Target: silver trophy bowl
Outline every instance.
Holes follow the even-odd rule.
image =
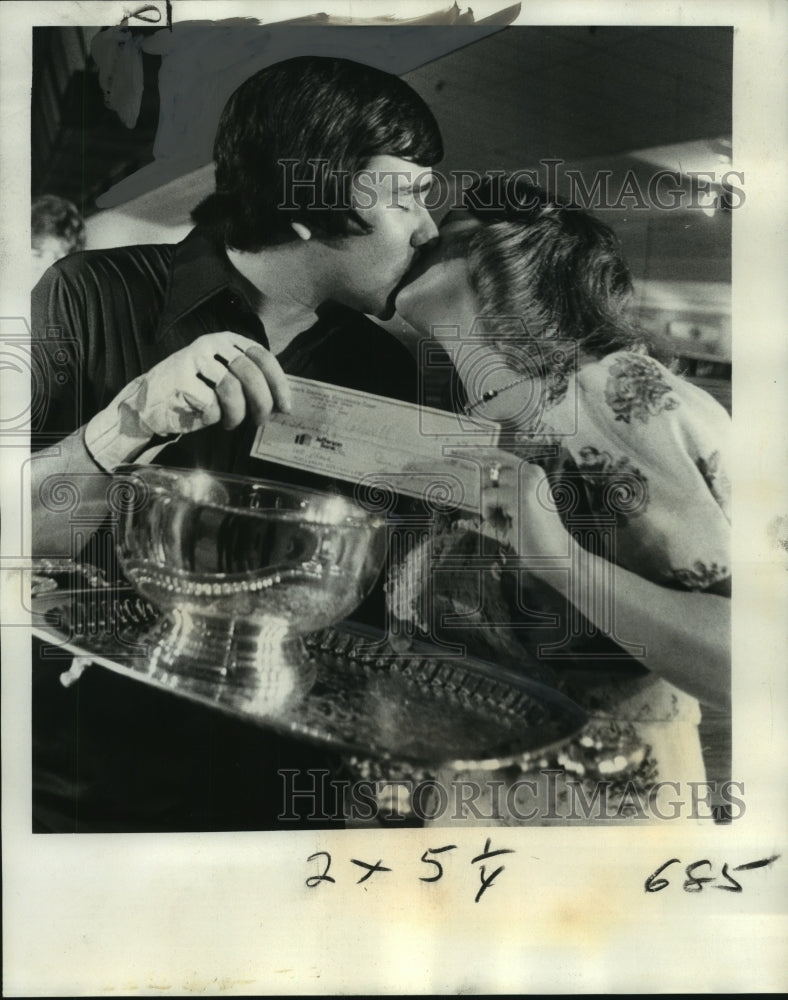
[[[117,470],[114,496],[118,519],[118,552],[121,568],[135,589],[163,613],[147,637],[149,674],[185,695],[265,716],[283,711],[310,691],[316,670],[300,637],[341,620],[358,606],[373,586],[386,556],[386,522],[344,496],[305,490],[275,482],[155,466],[127,466]]]

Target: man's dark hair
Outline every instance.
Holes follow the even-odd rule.
[[[443,147],[437,124],[425,102],[410,86],[396,76],[346,59],[304,56],[286,60],[259,71],[236,89],[223,110],[214,145],[216,190],[192,212],[193,221],[211,228],[228,247],[253,252],[293,237],[291,222],[297,221],[326,236],[341,236],[364,227],[351,208],[348,188],[353,177],[375,155],[390,155],[431,167],[443,157]]]
[[[65,254],[85,249],[85,229],[82,217],[74,204],[68,200],[55,195],[43,195],[34,199],[31,206],[31,245],[36,250],[44,238],[53,237],[62,243]]]

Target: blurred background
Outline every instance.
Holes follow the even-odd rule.
[[[190,230],[189,211],[213,186],[210,148],[223,102],[243,79],[272,61],[307,52],[352,57],[401,75],[429,102],[443,131],[446,153],[440,172],[532,169],[545,184],[551,168],[559,195],[592,192],[592,208],[617,230],[636,279],[635,309],[643,326],[670,341],[684,371],[730,407],[731,312],[730,273],[732,212],[746,197],[731,148],[733,29],[716,27],[503,27],[500,22],[427,27],[267,25],[240,19],[180,24],[175,31],[157,28],[35,28],[32,98],[32,196],[53,195],[69,200],[85,222],[81,240],[88,249],[133,243],[178,241]],[[594,193],[594,184],[606,184],[606,204]],[[655,188],[656,173],[668,173]]]

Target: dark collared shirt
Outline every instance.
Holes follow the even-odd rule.
[[[35,365],[32,424],[34,449],[72,432],[106,406],[128,382],[205,333],[231,330],[268,346],[265,330],[249,302],[255,301],[252,286],[232,267],[226,255],[204,232],[195,228],[181,244],[134,246],[75,254],[61,260],[46,272],[32,293],[32,319]],[[286,372],[342,386],[413,401],[417,398],[417,368],[407,349],[386,331],[362,315],[332,303],[320,309],[318,322],[293,340],[278,358]]]

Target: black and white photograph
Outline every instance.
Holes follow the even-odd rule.
[[[3,69],[3,227],[2,350],[4,947],[7,995],[337,993],[756,991],[785,985],[783,714],[788,507],[785,466],[784,222],[784,7],[686,3],[672,13],[653,4],[439,4],[173,3],[19,4],[3,15],[4,35],[17,41]]]

